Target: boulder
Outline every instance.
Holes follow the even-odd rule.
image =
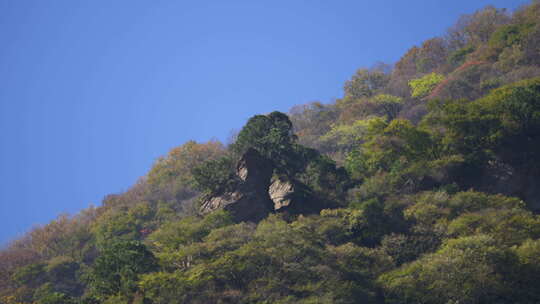
[[[272,182],[269,188],[268,192],[274,206],[273,210],[279,210],[290,205],[293,200],[293,197],[295,190],[293,183],[276,178]]]
[[[311,214],[318,213],[323,209],[331,207],[330,205],[324,203],[316,198],[309,187],[298,181],[289,179],[284,177],[272,179],[271,183],[268,190],[269,195],[273,203],[273,208],[275,212],[281,212],[291,214]]]

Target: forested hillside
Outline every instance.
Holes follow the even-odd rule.
[[[186,142],[159,159],[148,173],[125,193],[108,195],[99,207],[91,207],[74,216],[62,215],[45,226],[35,228],[0,251],[0,304],[31,303],[45,304],[68,303],[398,303],[540,303],[540,99],[540,1],[534,1],[511,14],[491,6],[460,18],[448,32],[411,48],[397,63],[358,70],[344,85],[344,96],[330,103],[315,102],[295,107],[287,114],[279,112],[253,116],[230,144]]]

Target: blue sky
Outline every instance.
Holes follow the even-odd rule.
[[[98,205],[106,194],[124,191],[149,169],[156,158],[188,140],[206,141],[212,138],[226,140],[232,130],[240,128],[250,116],[275,110],[287,111],[294,105],[316,100],[326,102],[341,97],[343,83],[360,67],[370,66],[379,61],[394,63],[409,48],[427,39],[441,34],[464,13],[470,13],[489,4],[513,9],[529,1],[495,0],[343,1],[236,1],[48,0],[0,0],[0,224],[0,244],[19,236],[34,225],[47,223],[62,212],[75,213],[91,204]]]

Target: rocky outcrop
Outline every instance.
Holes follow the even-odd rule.
[[[261,191],[266,192],[273,173],[273,168],[271,162],[266,159],[260,155],[255,149],[250,149],[245,152],[239,161],[237,165],[236,172],[237,176],[246,184],[253,187],[257,190]]]
[[[237,165],[236,174],[239,179],[238,185],[233,191],[212,195],[202,200],[200,211],[203,215],[218,209],[224,209],[230,212],[236,222],[245,221],[251,221],[256,222],[266,217],[269,213],[273,211],[273,203],[268,194],[268,189],[273,170],[271,163],[260,155],[255,149],[250,149],[242,156]]]
[[[236,222],[248,221],[257,222],[266,217],[269,213],[273,211],[271,200],[255,192],[244,189],[243,189],[232,192],[227,192],[220,195],[210,197],[203,201],[201,205],[201,213],[204,214],[211,212],[218,209],[223,209],[228,211]]]
[[[274,205],[274,210],[279,210],[288,206],[292,203],[295,190],[294,184],[288,181],[283,181],[277,178],[272,181],[268,191],[271,199]]]
[[[335,207],[337,207],[319,200],[309,187],[298,181],[288,179],[283,177],[281,178],[273,178],[268,191],[274,207],[274,212],[279,212],[293,214],[308,214],[319,213],[322,209]]]
[[[207,197],[202,201],[200,211],[203,215],[218,209],[228,210],[236,222],[247,221],[257,222],[266,217],[269,213],[276,212],[284,212],[294,214],[315,213],[323,209],[322,205],[312,196],[309,188],[301,183],[284,177],[272,177],[274,169],[271,163],[260,155],[256,150],[250,148],[242,157],[237,164],[236,173],[239,183],[232,191],[216,194]]]

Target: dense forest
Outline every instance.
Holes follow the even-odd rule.
[[[99,207],[91,207],[74,216],[60,215],[56,220],[32,230],[0,250],[0,304],[139,303],[434,303],[540,303],[540,46],[540,1],[534,1],[512,13],[491,6],[461,17],[445,34],[413,47],[394,65],[381,64],[358,70],[344,85],[343,97],[329,103],[314,102],[292,108],[288,114],[277,112],[253,116],[228,144],[212,141],[204,143],[187,142],[156,161],[152,169],[125,193],[108,195]]]

